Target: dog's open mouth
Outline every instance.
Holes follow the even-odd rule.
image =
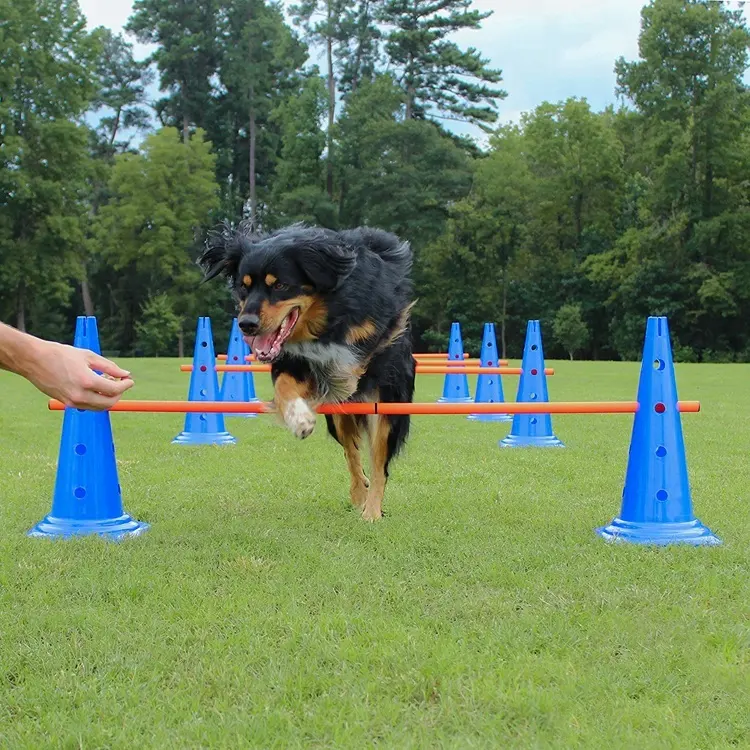
[[[276,329],[272,331],[254,336],[244,336],[244,339],[258,360],[264,362],[272,362],[280,356],[282,347],[291,334],[298,320],[300,312],[299,308],[295,306],[285,318],[280,326]]]

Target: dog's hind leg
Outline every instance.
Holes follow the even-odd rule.
[[[329,431],[343,447],[351,479],[350,494],[352,505],[360,509],[364,507],[366,501],[369,484],[363,470],[360,451],[361,433],[356,417],[349,415],[333,415],[328,422]]]

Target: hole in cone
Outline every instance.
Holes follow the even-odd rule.
[[[665,412],[666,408],[665,404],[664,404],[660,402],[656,403],[654,408],[656,413],[660,414]]]
[[[668,498],[668,493],[666,490],[660,489],[662,490],[657,491],[656,496],[657,500],[662,502],[667,500]]]
[[[201,365],[200,367],[200,371],[202,372],[206,372],[207,368],[206,365]]]
[[[201,344],[202,347],[206,347],[208,346],[208,342],[206,341],[202,341]]]
[[[536,417],[532,417],[530,420],[530,423],[533,425],[537,424],[537,419]]]
[[[538,369],[534,368],[532,369],[531,370],[531,375],[536,376],[538,373]]]
[[[667,452],[665,447],[663,446],[658,446],[656,450],[656,455],[659,457],[663,457],[665,456]]]
[[[75,453],[78,455],[84,455],[86,452],[86,446],[83,444],[77,444],[74,449]]]
[[[233,361],[238,361],[239,357],[235,355],[234,357],[233,355]]]
[[[200,392],[200,396],[205,397],[207,396],[207,390],[205,389],[201,389]]]
[[[535,344],[534,343],[531,347],[531,350],[535,351],[539,347]]]
[[[660,371],[664,370],[665,366],[665,364],[664,360],[659,359],[655,359],[653,363],[653,366],[655,370]]]
[[[536,400],[537,398],[537,394],[533,392],[529,395],[530,400]]]
[[[86,492],[85,488],[81,487],[77,487],[74,491],[75,498],[82,499],[86,496]]]

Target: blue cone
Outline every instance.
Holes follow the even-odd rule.
[[[256,402],[260,400],[256,398],[252,372],[225,372],[222,381],[220,395],[220,400],[230,402]],[[244,340],[238,325],[238,319],[234,318],[231,331],[226,363],[240,365],[249,364],[245,358],[250,352],[249,347]],[[249,418],[258,416],[253,413],[238,414],[230,412],[223,416],[228,417],[244,417]]]
[[[528,321],[522,364],[522,370],[516,400],[520,402],[545,402],[549,401],[546,377],[544,373],[545,366],[539,320]],[[502,447],[564,447],[562,442],[552,432],[551,414],[514,414],[510,433],[498,443]]]
[[[438,399],[438,403],[467,403],[471,402],[467,374],[446,374],[444,381],[443,396]],[[459,322],[453,322],[451,328],[448,352],[448,360],[453,361],[463,361],[464,357],[464,351]]]
[[[137,521],[124,512],[116,462],[109,412],[65,408],[55,484],[51,512],[27,534],[32,537],[68,538],[73,536],[98,535],[117,542],[126,537],[140,535],[150,527],[148,523]],[[77,317],[74,345],[101,354],[96,317]]]
[[[218,377],[215,368],[216,363],[210,318],[202,317],[198,320],[188,401],[219,401]],[[186,413],[184,430],[171,442],[183,445],[201,445],[210,444],[217,445],[234,444],[237,440],[225,430],[224,417],[222,413]]]
[[[718,545],[722,542],[693,515],[681,419],[677,409],[678,398],[667,317],[648,317],[638,392],[639,410],[635,413],[620,515],[610,525],[596,530],[605,540],[660,545],[682,543],[694,545]]]
[[[501,375],[478,375],[477,386],[474,403],[504,403],[504,398]],[[481,353],[481,367],[497,367],[499,363],[494,323],[485,323]],[[512,421],[512,416],[507,414],[470,414],[467,418],[474,421],[505,422]]]

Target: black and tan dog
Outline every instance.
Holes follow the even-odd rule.
[[[268,234],[256,234],[244,226],[212,233],[199,262],[208,280],[222,274],[227,278],[238,305],[238,323],[257,360],[271,363],[276,407],[288,428],[299,438],[309,437],[316,423],[315,405],[332,402],[381,401],[412,402],[415,376],[410,324],[412,285],[410,279],[412,256],[410,246],[390,233],[368,228],[338,231],[296,225]],[[380,518],[389,465],[409,436],[409,415],[337,416],[326,416],[329,433],[343,446],[351,478],[351,501],[368,521]],[[362,435],[368,434],[370,449],[370,482],[365,476],[360,455]]]

